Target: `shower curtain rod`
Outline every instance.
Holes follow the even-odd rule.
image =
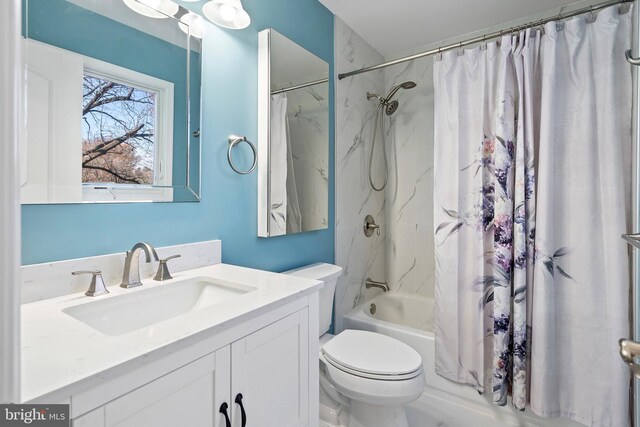
[[[511,32],[519,31],[540,26],[552,21],[570,18],[587,13],[593,12],[618,4],[632,3],[632,0],[614,0],[587,7],[581,8],[565,14],[560,13],[554,16],[531,22],[519,26],[507,28],[463,41],[451,44],[427,51],[422,52],[375,65],[344,73],[338,75],[339,80],[349,77],[410,61],[416,59],[441,53],[447,51],[460,48],[500,37]]]
[[[328,82],[328,78],[323,78],[325,79],[322,79],[298,85],[272,91],[271,90],[271,95],[279,94],[282,93],[295,90],[298,89]]]

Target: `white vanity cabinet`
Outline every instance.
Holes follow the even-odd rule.
[[[317,397],[317,365],[312,361],[317,361],[317,335],[309,332],[317,329],[317,321],[310,321],[310,313],[317,313],[317,293],[226,330],[211,339],[232,338],[222,347],[210,348],[210,352],[177,367],[174,360],[159,359],[126,377],[116,378],[86,392],[71,396],[72,426],[77,427],[119,426],[134,427],[206,427],[290,427],[305,426],[314,427],[318,425],[317,400],[310,400],[310,396]],[[208,344],[206,339],[176,353],[196,354]],[[220,410],[226,402],[230,425]],[[238,401],[239,394],[245,411],[245,423],[243,423],[242,409]],[[175,359],[177,354],[173,354],[167,359]],[[161,373],[153,378],[152,372]]]
[[[98,425],[129,427],[156,426],[214,426],[214,415],[213,410],[217,369],[214,354],[199,359],[160,378],[106,404],[102,409],[104,413],[104,420]]]
[[[242,427],[238,420],[241,415],[240,405],[235,404],[235,399],[241,394],[247,417],[247,425],[256,426],[290,427],[307,426],[309,418],[309,380],[308,311],[305,309],[280,320],[231,345],[231,398],[234,403],[233,407],[234,427]],[[313,367],[317,370],[317,363]]]

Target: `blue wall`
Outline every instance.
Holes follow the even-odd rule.
[[[27,205],[22,208],[23,264],[27,264],[95,255],[128,250],[136,241],[148,241],[157,246],[218,239],[223,241],[223,262],[275,271],[279,271],[312,262],[334,262],[334,114],[333,83],[330,78],[330,136],[329,229],[267,239],[257,238],[257,179],[255,174],[241,176],[232,172],[226,162],[227,136],[232,133],[244,135],[257,142],[257,64],[258,32],[268,27],[274,28],[329,63],[333,76],[333,15],[316,0],[244,0],[243,5],[252,18],[251,27],[240,31],[225,30],[212,25],[203,49],[202,148],[202,201],[198,203],[142,204]]]

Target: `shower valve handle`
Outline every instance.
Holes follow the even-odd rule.
[[[367,237],[369,237],[373,234],[374,230],[375,230],[378,236],[381,234],[380,227],[377,223],[376,225],[374,218],[370,215],[365,216],[364,227],[364,232]]]

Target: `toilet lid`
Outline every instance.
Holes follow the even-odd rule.
[[[351,370],[367,374],[388,375],[399,375],[412,373],[422,369],[422,361],[420,356],[414,349],[402,342],[388,336],[372,332],[356,330],[345,330],[322,346],[322,353],[334,363],[345,367]]]

